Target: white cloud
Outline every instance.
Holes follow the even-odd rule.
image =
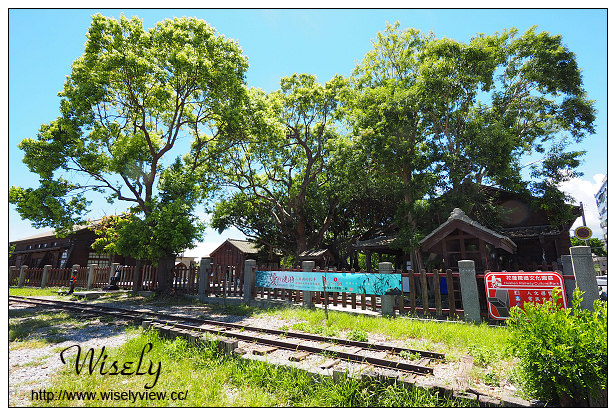
[[[601,239],[603,238],[603,233],[600,224],[600,219],[595,199],[595,195],[599,190],[603,180],[604,174],[597,174],[592,177],[593,181],[585,180],[581,178],[575,178],[561,185],[560,189],[573,197],[578,205],[582,202],[584,209],[586,224],[592,231],[594,237]],[[583,220],[580,216],[572,225],[572,230],[579,226],[583,225]]]

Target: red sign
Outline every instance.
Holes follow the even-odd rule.
[[[558,302],[562,307],[567,307],[564,298],[565,289],[563,277],[558,274],[553,272],[492,272],[485,275],[485,284],[488,303],[488,308],[490,316],[495,319],[507,319],[509,316],[509,308],[517,306],[523,309],[524,303],[532,302],[535,303],[542,303],[547,300],[552,301],[552,291],[554,287],[558,287],[563,295]]]

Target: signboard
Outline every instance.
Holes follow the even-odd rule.
[[[307,291],[323,291],[323,278],[325,278],[325,290],[328,292],[346,292],[351,293],[380,295],[401,293],[401,274],[344,273],[308,272],[276,271],[256,271],[256,287],[274,288],[278,288]]]
[[[575,229],[574,233],[577,238],[581,240],[587,240],[591,238],[592,234],[592,233],[591,229],[585,226],[580,226]]]
[[[492,272],[485,275],[485,285],[488,303],[488,308],[490,316],[495,319],[503,320],[509,318],[509,309],[515,305],[523,309],[524,303],[532,302],[537,303],[542,303],[548,300],[552,301],[552,291],[554,287],[558,287],[563,295],[557,303],[566,308],[566,303],[564,297],[565,289],[563,277],[556,273],[552,272]]]

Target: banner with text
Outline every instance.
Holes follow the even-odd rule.
[[[375,295],[397,294],[401,294],[401,274],[344,273],[306,272],[278,271],[256,271],[256,287],[289,289],[307,291],[323,291],[324,284],[323,279],[325,277],[325,291],[330,292],[344,292]]]

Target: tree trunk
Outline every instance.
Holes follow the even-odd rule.
[[[173,274],[173,268],[175,264],[175,256],[167,256],[159,259],[158,264],[157,276],[158,284],[157,294],[170,294],[172,290]]]

